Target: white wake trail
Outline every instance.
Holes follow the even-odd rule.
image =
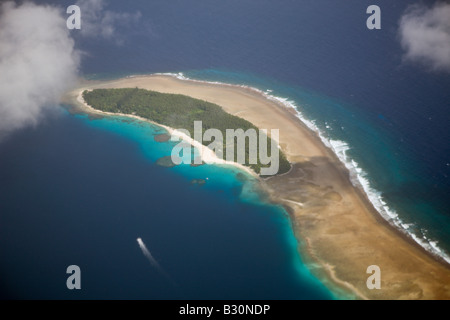
[[[151,254],[144,243],[141,238],[137,238],[137,241],[143,253],[147,258],[152,265],[159,270],[162,269],[161,267]]]
[[[174,281],[171,278],[164,270],[155,259],[147,248],[145,244],[140,237],[136,239],[138,240],[137,241],[139,246],[144,255],[149,261],[154,268],[161,274],[167,278],[173,285],[175,285]]]

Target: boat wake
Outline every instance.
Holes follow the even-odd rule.
[[[144,255],[148,260],[153,267],[162,275],[168,279],[175,287],[175,283],[165,270],[164,270],[152,255],[140,237],[136,239],[141,250]]]

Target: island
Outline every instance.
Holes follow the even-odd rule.
[[[167,75],[145,75],[106,81],[85,81],[67,97],[70,102],[86,112],[93,114],[106,114],[83,102],[82,92],[98,89],[144,89],[156,92],[186,96],[220,106],[226,113],[241,118],[257,128],[280,129],[279,145],[292,169],[284,173],[263,179],[258,177],[260,186],[268,193],[270,202],[283,205],[288,213],[298,244],[298,248],[303,260],[320,280],[335,292],[362,299],[450,299],[450,269],[448,264],[428,252],[381,217],[362,189],[352,184],[347,169],[331,150],[324,145],[319,136],[298,119],[295,112],[277,101],[269,99],[262,92],[247,87],[181,79]],[[370,289],[366,284],[369,275],[366,270],[374,264],[381,269],[381,289]]]
[[[198,136],[202,137],[207,128],[214,128],[219,130],[224,137],[227,130],[235,130],[239,129],[245,132],[250,129],[254,130],[256,139],[255,154],[259,153],[258,135],[262,133],[250,122],[237,116],[227,113],[219,105],[179,94],[162,93],[143,89],[133,88],[85,90],[82,95],[83,100],[94,109],[105,112],[137,116],[166,127],[186,129],[190,133],[189,137],[195,137],[194,129],[194,123],[200,121],[202,125]],[[269,166],[269,164],[262,164],[257,156],[256,163],[249,162],[251,149],[250,141],[243,141],[245,156],[242,164],[251,168],[255,173],[259,174],[262,168]],[[287,173],[292,168],[283,152],[275,148],[278,153],[277,158],[279,162],[277,174]],[[226,140],[222,139],[220,149],[224,156],[227,152],[227,148],[235,148],[236,143],[229,145]],[[234,156],[230,161],[237,162],[237,152],[233,152]],[[211,142],[202,140],[201,143],[206,146]],[[271,139],[267,139],[269,145],[276,142]],[[269,147],[267,156],[271,156]]]

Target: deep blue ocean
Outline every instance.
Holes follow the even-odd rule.
[[[347,297],[332,291],[311,274],[298,252],[288,217],[282,208],[266,204],[252,187],[252,180],[231,169],[214,166],[163,168],[154,164],[158,158],[170,154],[171,144],[153,142],[153,136],[162,130],[148,124],[121,118],[91,119],[84,115],[73,115],[62,105],[59,114],[50,116],[36,127],[17,131],[0,144],[0,297],[6,298],[51,299],[137,299],[330,299]],[[108,1],[108,10],[119,12],[141,12],[141,20],[116,28],[121,43],[103,39],[86,39],[73,32],[77,47],[84,51],[81,74],[90,79],[108,79],[128,75],[160,72],[180,73],[189,78],[251,86],[291,102],[347,163],[374,197],[381,201],[387,213],[399,215],[395,220],[429,247],[450,253],[450,146],[450,76],[404,62],[397,33],[398,19],[411,1],[376,1],[382,10],[382,29],[369,31],[366,27],[366,9],[373,1],[266,1],[129,1]],[[66,287],[66,267],[72,264],[80,266],[82,274],[82,290],[69,291]],[[143,255],[136,241],[140,237],[169,277],[161,276]],[[191,179],[206,179],[206,185],[191,184]],[[65,7],[73,1],[47,1]]]

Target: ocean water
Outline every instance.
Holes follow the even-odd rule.
[[[118,118],[90,119],[82,115],[71,115],[62,108],[59,117],[52,117],[35,128],[28,128],[16,133],[0,144],[0,253],[2,257],[0,287],[1,297],[30,298],[137,298],[329,299],[346,297],[327,288],[309,272],[298,253],[288,218],[281,208],[267,205],[252,188],[251,181],[244,181],[232,170],[215,166],[162,168],[155,165],[156,159],[170,153],[170,144],[154,143],[152,136],[161,130],[147,124]],[[384,216],[415,237],[424,247],[445,258],[450,250],[450,181],[450,134],[449,125],[450,77],[403,61],[397,33],[398,19],[411,1],[377,1],[382,10],[382,30],[370,31],[365,28],[367,1],[268,1],[210,1],[203,3],[184,1],[135,1],[131,3],[111,0],[105,10],[120,12],[141,12],[142,18],[134,24],[116,27],[121,43],[103,39],[87,39],[73,33],[78,48],[88,53],[83,57],[81,73],[88,78],[105,79],[134,74],[161,73],[180,73],[189,78],[251,86],[296,108],[304,121],[321,135],[351,170],[355,184],[363,187]],[[65,268],[71,264],[80,265],[82,272],[82,291],[67,291]],[[144,257],[135,241],[140,236],[171,280],[161,276]],[[191,179],[208,179],[204,186],[192,185]],[[65,7],[73,1],[44,1]]]
[[[6,298],[57,299],[64,298],[101,299],[232,299],[236,298],[275,299],[327,299],[333,297],[325,287],[311,275],[297,254],[297,243],[292,233],[289,220],[281,208],[263,204],[252,191],[242,192],[244,188],[251,189],[252,181],[235,175],[240,171],[208,165],[198,167],[182,166],[173,169],[158,167],[154,161],[159,157],[170,154],[172,143],[157,143],[152,138],[162,130],[146,123],[119,118],[90,119],[82,115],[71,115],[63,109],[59,116],[34,129],[25,129],[1,144],[2,164],[0,172],[2,200],[0,206],[1,216],[2,296]],[[66,287],[66,267],[73,264],[81,267],[82,290],[69,292]],[[170,279],[162,276],[143,255],[136,241],[139,236]],[[208,179],[204,187],[190,183],[195,179]]]

